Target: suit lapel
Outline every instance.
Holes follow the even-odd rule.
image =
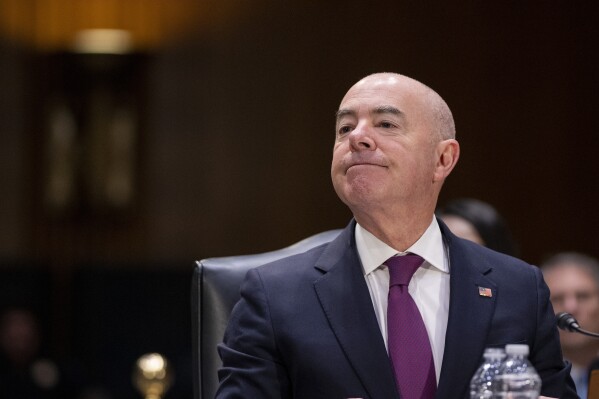
[[[491,265],[487,264],[484,257],[480,257],[459,239],[451,234],[444,225],[440,222],[443,234],[449,249],[450,265],[450,302],[444,354],[439,384],[436,398],[454,398],[467,396],[469,381],[480,363],[495,306],[497,287],[486,275],[492,270]],[[491,289],[492,296],[488,297],[488,291],[479,292],[479,287]]]
[[[355,248],[354,233],[355,222],[352,222],[327,248],[315,266],[325,273],[314,284],[318,298],[342,349],[371,398],[399,398],[389,359],[372,305],[372,301],[363,274],[361,264]],[[486,261],[451,233],[443,223],[439,222],[444,238],[449,249],[450,263],[450,302],[443,363],[436,397],[440,399],[465,397],[468,391],[469,382],[481,359],[495,306],[497,287],[486,275],[493,269]],[[492,297],[480,295],[479,287],[491,289]]]
[[[390,363],[374,311],[371,298],[363,274],[361,264],[354,245],[353,234],[355,223],[351,223],[329,246],[315,266],[326,273],[313,284],[324,312],[339,343],[361,382],[371,398],[398,398],[395,382]]]

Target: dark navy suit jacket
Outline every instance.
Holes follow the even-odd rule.
[[[242,297],[233,310],[223,342],[218,349],[224,365],[219,371],[220,384],[216,398],[274,398],[333,399],[355,398],[388,399],[399,398],[390,362],[375,314],[355,244],[354,221],[334,240],[306,252],[251,270],[241,288]],[[456,237],[439,221],[450,259],[450,303],[444,355],[436,398],[442,399],[468,398],[470,379],[478,366],[485,348],[491,346],[501,347],[509,343],[524,343],[530,346],[530,359],[543,380],[542,395],[563,398],[577,398],[569,375],[570,367],[563,362],[553,310],[549,301],[549,291],[537,267]],[[492,296],[480,296],[478,287],[491,288]]]

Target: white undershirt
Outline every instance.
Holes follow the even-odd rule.
[[[434,217],[430,225],[418,241],[405,251],[416,254],[425,259],[423,265],[416,271],[409,284],[408,289],[416,304],[423,318],[430,341],[435,367],[437,384],[439,380],[444,350],[448,316],[450,281],[448,256],[437,221]],[[387,346],[387,308],[389,284],[389,274],[387,266],[382,263],[399,252],[377,238],[357,223],[355,233],[357,250],[362,263],[364,275],[367,283],[380,329]]]

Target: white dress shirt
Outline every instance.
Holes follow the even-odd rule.
[[[398,252],[377,238],[358,224],[356,224],[355,235],[358,254],[361,260],[364,274],[382,335],[387,346],[387,309],[389,285],[389,274],[387,266],[383,264],[387,259],[397,254],[414,253],[422,257],[425,261],[421,267],[416,271],[409,284],[408,289],[416,304],[422,316],[430,341],[438,384],[443,357],[448,316],[450,281],[448,256],[437,221],[434,217],[433,220],[421,238],[403,253]]]

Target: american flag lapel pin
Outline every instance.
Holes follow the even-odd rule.
[[[478,289],[479,295],[483,297],[492,297],[492,290],[489,288],[479,286]]]

